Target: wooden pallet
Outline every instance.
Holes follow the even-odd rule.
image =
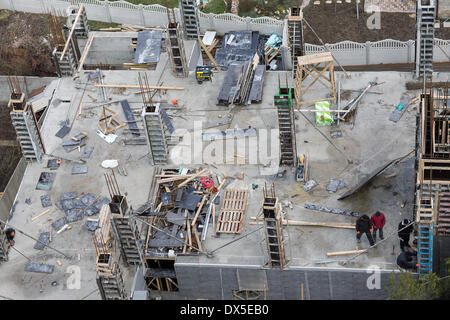
[[[245,211],[247,210],[248,202],[248,190],[225,190],[221,206],[221,210],[219,214],[219,218],[217,224],[217,233],[241,233],[245,215]]]

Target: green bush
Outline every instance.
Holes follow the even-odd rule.
[[[225,0],[212,0],[206,4],[203,11],[205,13],[211,13],[218,14],[225,13],[226,11],[226,3],[223,1]]]

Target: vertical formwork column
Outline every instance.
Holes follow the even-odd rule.
[[[186,39],[191,40],[197,40],[200,34],[199,31],[199,26],[196,0],[179,0],[179,6],[181,11],[181,15],[183,19],[183,28]]]
[[[103,274],[97,273],[96,280],[102,299],[103,300],[126,300],[127,298],[121,270],[120,269],[119,264],[115,264],[114,271],[110,274]]]
[[[3,229],[0,229],[0,262],[4,262],[8,261],[9,247],[9,242]]]
[[[89,35],[90,28],[88,24],[88,20],[85,7],[83,6],[80,16],[76,24],[75,31],[74,29],[74,34],[79,38],[88,38],[88,33]],[[70,30],[71,29],[75,20],[77,16],[77,14],[80,8],[76,5],[72,5],[67,8],[66,13],[68,18],[67,19],[67,26]]]
[[[291,7],[290,12],[287,18],[288,24],[288,29],[289,45],[291,50],[291,54],[293,66],[293,74],[294,78],[296,78],[298,61],[297,57],[304,55],[304,48],[303,25],[303,14],[300,8],[295,7]]]
[[[142,245],[138,228],[135,220],[128,216],[122,217],[112,215],[111,220],[112,225],[114,230],[116,234],[117,240],[120,246],[122,254],[125,260],[128,265],[138,265],[143,264],[143,252]]]
[[[276,268],[283,269],[286,265],[286,259],[284,247],[284,237],[282,231],[282,219],[280,210],[280,205],[277,198],[275,196],[274,186],[272,185],[271,191],[268,191],[265,186],[264,191],[263,208],[263,215],[267,248],[269,258],[268,265],[272,268]]]
[[[435,0],[418,0],[416,8],[416,41],[415,64],[415,73],[416,77],[423,77],[428,78],[432,76],[433,70],[433,59],[434,37],[434,26],[436,15],[436,4]]]
[[[185,52],[184,48],[184,44],[179,24],[176,21],[175,12],[171,9],[168,8],[167,11],[168,15],[168,19],[167,38],[169,50],[169,55],[171,60],[173,72],[176,77],[188,77],[188,71]]]
[[[16,132],[17,139],[21,147],[22,153],[25,158],[30,161],[34,160],[41,161],[42,157],[45,153],[45,149],[42,140],[39,126],[31,105],[25,102],[24,94],[22,93],[19,99],[15,99],[12,93],[8,106],[13,109],[10,113],[11,120]]]
[[[280,150],[280,165],[295,166],[297,157],[296,152],[295,120],[292,105],[292,88],[279,88],[278,94],[274,96],[274,103],[278,113],[279,128]]]
[[[162,120],[162,116],[159,104],[155,106],[143,107],[142,117],[144,126],[144,130],[147,136],[147,140],[150,151],[151,161],[152,159],[152,165],[166,164],[168,160],[167,157],[168,152],[168,148],[163,124]]]

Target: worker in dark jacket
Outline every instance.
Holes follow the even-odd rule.
[[[398,234],[400,242],[400,247],[403,252],[405,248],[406,247],[410,247],[409,242],[411,231],[412,233],[414,229],[413,225],[409,219],[404,219],[403,221],[399,223],[398,228]]]
[[[397,259],[397,265],[401,268],[408,270],[412,269],[413,270],[417,269],[416,268],[416,265],[415,260],[413,257],[417,256],[417,252],[414,252],[404,251],[400,253]]]
[[[378,211],[371,217],[370,221],[373,227],[373,238],[375,242],[376,240],[377,229],[379,231],[380,239],[382,240],[384,239],[383,234],[383,228],[385,224],[385,215],[382,213]]]
[[[15,242],[14,243],[15,231],[13,228],[9,228],[5,230],[5,234],[11,246],[13,246]]]
[[[357,220],[356,225],[356,231],[357,235],[356,235],[358,243],[362,242],[361,241],[360,238],[361,240],[362,233],[365,233],[369,241],[371,247],[375,244],[375,243],[372,237],[372,231],[373,233],[372,225],[368,216],[367,215],[363,215]]]

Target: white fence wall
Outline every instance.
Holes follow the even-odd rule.
[[[415,56],[415,41],[411,40],[407,41],[402,41],[388,39],[375,42],[358,43],[350,41],[345,41],[334,44],[324,44],[330,50],[341,65],[346,66],[358,65],[379,64],[413,63]],[[450,62],[450,40],[435,39],[434,53],[433,62]],[[309,44],[305,44],[305,53],[310,54],[319,53],[324,51],[323,46]]]

